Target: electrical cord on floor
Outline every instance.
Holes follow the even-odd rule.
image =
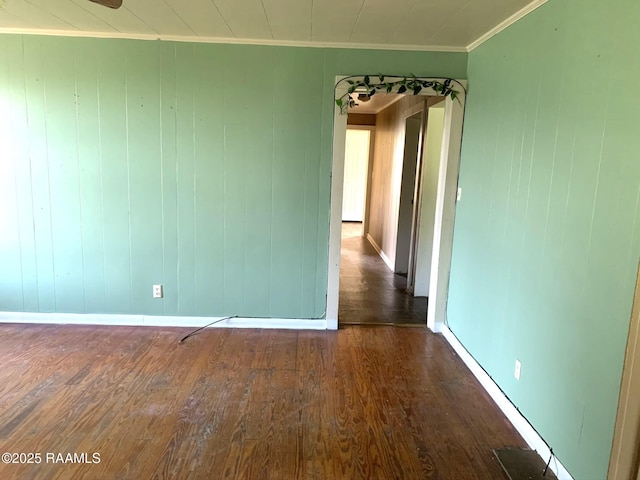
[[[182,343],[187,339],[198,332],[210,326],[225,320],[227,320],[235,318],[239,318],[237,315],[235,316],[231,316],[223,317],[212,322],[208,324],[198,328],[194,330],[182,338],[178,343]]]
[[[551,461],[554,457],[553,449],[551,447],[550,450],[550,457],[542,473],[542,476],[546,476],[547,471],[548,471]]]
[[[205,325],[194,330],[182,338],[178,343],[183,343],[187,339],[197,333],[206,328],[223,321],[226,320],[238,318],[246,318],[264,320],[268,320],[274,317],[241,317],[238,315],[233,316],[227,316],[213,321]],[[306,318],[301,320],[321,320],[325,319],[326,312],[320,316],[311,318]]]

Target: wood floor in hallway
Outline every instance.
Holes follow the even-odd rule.
[[[0,479],[211,479],[286,480],[295,479],[342,480],[373,479],[506,480],[490,449],[507,446],[520,447],[524,443],[443,338],[426,330],[379,326],[350,326],[337,331],[290,331],[208,328],[179,344],[179,340],[189,330],[172,328],[1,324],[0,329],[0,451],[8,453],[41,454],[40,463],[25,464],[0,463]],[[72,453],[92,461],[98,453],[100,463],[55,463],[47,456]]]
[[[342,224],[341,262],[340,275],[339,310],[338,319],[340,325],[357,324],[388,324],[426,326],[427,297],[414,297],[406,291],[407,281],[405,277],[394,274],[385,263],[366,238],[362,238],[362,224],[346,222]]]

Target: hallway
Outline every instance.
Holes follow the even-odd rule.
[[[406,290],[406,278],[392,272],[367,240],[361,236],[362,223],[342,223],[342,232],[339,310],[339,325],[358,324],[389,324],[411,326],[426,326],[427,297],[414,298]]]

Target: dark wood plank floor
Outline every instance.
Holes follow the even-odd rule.
[[[414,297],[406,291],[407,279],[392,272],[377,253],[368,240],[362,237],[362,223],[344,222],[342,226],[340,282],[339,303],[339,321],[340,325],[357,324],[386,324],[426,326],[427,297]]]
[[[386,479],[505,479],[490,450],[506,446],[519,447],[525,445],[444,340],[426,330],[380,326],[348,327],[335,332],[208,329],[179,344],[184,328],[11,325],[0,325],[0,452],[40,452],[44,459],[37,465],[0,464],[0,479]],[[100,453],[100,464],[54,464],[45,462],[45,453]]]

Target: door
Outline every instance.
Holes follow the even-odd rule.
[[[438,182],[441,159],[444,128],[444,102],[435,106],[431,106],[428,111],[421,175],[419,203],[416,214],[417,220],[416,225],[415,252],[412,259],[413,263],[408,282],[415,296],[429,297],[432,258]]]
[[[401,181],[396,248],[395,273],[407,274],[409,266],[411,243],[412,223],[417,163],[421,138],[422,118],[422,111],[410,117],[405,120],[405,136],[402,175]]]
[[[349,221],[362,222],[364,218],[367,173],[371,132],[369,130],[353,129],[347,129],[346,136],[345,150],[344,183],[342,217],[342,221]]]

